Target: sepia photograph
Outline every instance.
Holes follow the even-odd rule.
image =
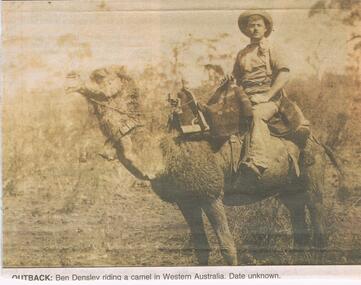
[[[1,98],[2,158],[2,265],[3,269],[32,268],[179,267],[217,266],[361,265],[361,0],[278,0],[174,1],[118,0],[62,1],[2,1],[2,94]],[[220,275],[198,279],[238,279],[235,273]]]

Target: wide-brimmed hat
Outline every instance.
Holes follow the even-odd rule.
[[[273,27],[273,21],[271,15],[264,11],[258,10],[250,10],[252,11],[247,11],[241,14],[238,19],[238,24],[240,29],[242,33],[249,37],[251,36],[247,33],[247,26],[249,17],[254,15],[258,15],[263,17],[265,21],[267,30],[265,34],[265,37],[267,37],[271,34]]]

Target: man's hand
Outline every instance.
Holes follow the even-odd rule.
[[[197,101],[197,106],[199,110],[203,113],[207,111],[207,106],[205,104],[198,102]]]
[[[232,74],[228,75],[230,74],[228,74],[222,78],[220,82],[219,86],[223,85],[226,81],[233,82],[234,80],[234,78]]]
[[[271,97],[268,93],[262,93],[258,94],[255,94],[250,96],[250,101],[254,104],[256,104],[265,103],[269,101]]]

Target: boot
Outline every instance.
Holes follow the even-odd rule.
[[[308,121],[303,123],[298,127],[297,127],[292,136],[294,141],[300,148],[304,148],[306,144],[306,142],[309,137],[311,133],[310,126],[308,122]]]

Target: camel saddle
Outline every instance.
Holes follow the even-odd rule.
[[[210,127],[210,133],[216,137],[228,137],[243,131],[250,123],[252,119],[252,104],[249,98],[241,87],[236,86],[230,87],[230,84],[222,84],[216,91],[208,102],[207,106],[201,108]],[[291,101],[282,89],[279,95],[280,105],[279,111],[267,122],[271,135],[293,141],[297,145],[302,148],[309,135],[309,126],[304,124],[306,121],[302,112],[295,102]],[[303,126],[307,129],[303,132]]]
[[[181,131],[181,135],[188,138],[201,137],[206,135],[210,135],[214,138],[226,138],[244,131],[248,129],[252,120],[252,104],[242,88],[225,82],[218,88],[208,101],[207,105],[203,105],[197,102],[195,97],[188,89],[182,88],[177,95],[177,99],[171,103],[174,108],[170,120],[171,124]],[[301,111],[297,105],[288,98],[283,91],[280,97],[280,106],[279,111],[267,122],[271,135],[277,137],[293,141],[297,145],[302,148],[305,141],[307,140],[309,133],[296,132],[305,120]]]
[[[242,154],[246,153],[249,146],[249,131],[251,127],[253,112],[250,100],[241,87],[234,86],[231,88],[225,86],[230,84],[223,84],[211,98],[206,106],[196,102],[195,97],[190,91],[183,88],[177,95],[177,99],[172,101],[173,111],[168,122],[169,129],[177,129],[180,133],[180,138],[187,140],[209,140],[216,149],[219,149],[224,143],[228,141],[231,149],[233,165],[232,168],[236,174],[239,163],[243,158]],[[278,114],[268,124],[271,135],[283,139],[288,154],[297,175],[299,175],[298,158],[299,154],[299,150],[303,146],[297,144],[295,145],[289,142],[290,134],[296,125],[293,120],[289,121],[285,120],[285,116],[283,112],[282,115]],[[244,134],[244,143],[239,144],[240,141],[239,134]],[[292,102],[280,109],[282,110],[294,106]],[[296,116],[294,111],[286,111]],[[283,102],[289,102],[284,100]],[[298,151],[296,146],[298,145]]]

